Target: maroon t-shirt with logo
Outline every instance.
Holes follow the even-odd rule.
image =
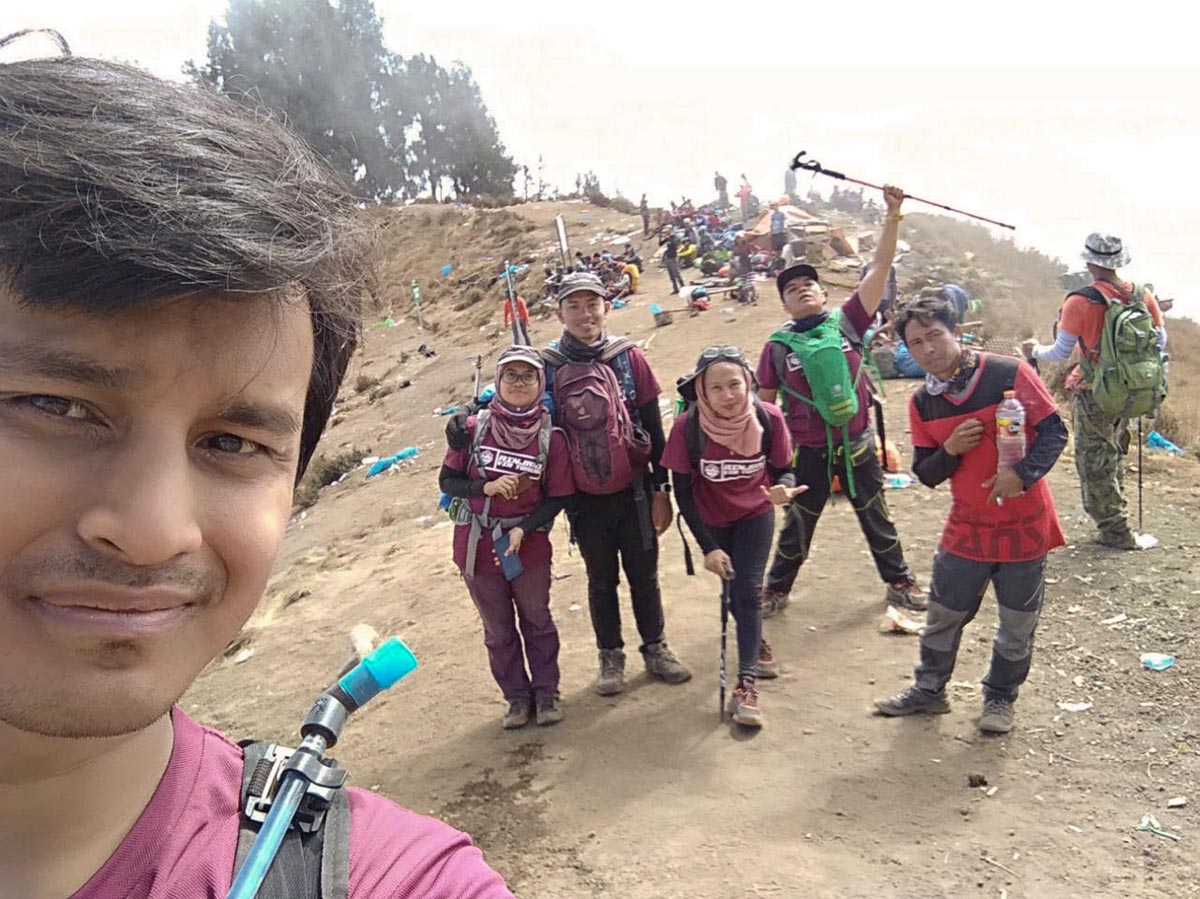
[[[785,470],[791,463],[792,444],[781,409],[771,404],[763,404],[773,426],[768,456],[758,452],[750,456],[741,456],[710,438],[705,441],[697,469],[692,466],[686,439],[686,416],[679,417],[674,423],[662,457],[662,465],[669,470],[692,476],[693,496],[702,521],[710,527],[720,527],[761,514],[771,506],[760,488],[772,486],[767,464]]]
[[[495,480],[504,475],[528,475],[531,486],[511,501],[493,496],[488,513],[491,518],[521,518],[536,509],[546,497],[569,496],[575,492],[565,436],[559,428],[553,428],[546,463],[542,465],[537,441],[528,449],[517,452],[501,446],[496,438],[494,429],[489,429],[479,448],[478,460],[472,458],[471,446],[461,450],[448,449],[444,459],[445,466],[458,471],[466,471],[469,478]],[[530,569],[549,564],[553,555],[548,532],[535,532],[525,535],[518,554],[524,568]],[[491,532],[482,528],[477,547],[474,573],[502,573],[502,569],[494,553]],[[463,570],[466,565],[470,525],[456,525],[454,536],[454,562]],[[472,510],[482,515],[486,497],[468,499]],[[473,417],[466,423],[473,443],[477,419]]]
[[[792,397],[785,397],[781,390],[775,401],[782,407],[786,402],[788,422],[793,442],[797,446],[826,449],[828,437],[825,421],[812,405]],[[856,289],[841,306],[844,352],[848,361],[851,380],[857,379],[863,361],[860,347],[862,337],[870,326],[871,317],[866,314]],[[849,435],[853,440],[865,432],[870,423],[869,413],[871,405],[870,393],[865,376],[859,382],[857,390],[859,409],[848,424]],[[785,378],[788,388],[811,399],[812,393],[799,358],[785,346]],[[756,378],[761,388],[779,390],[780,380],[775,366],[773,344],[769,340],[762,349],[756,372]],[[845,334],[853,335],[854,340],[846,339]]]
[[[997,472],[996,410],[1009,383],[1026,411],[1026,446],[1033,444],[1035,426],[1057,409],[1044,384],[1029,365],[1012,358],[982,353],[976,372],[961,395],[929,395],[923,386],[909,400],[912,446],[935,449],[944,443],[963,420],[974,417],[983,423],[984,434],[979,446],[961,455],[959,466],[951,477],[952,503],[940,544],[947,551],[961,557],[981,562],[1017,562],[1038,559],[1065,542],[1047,482],[1041,478],[1023,493],[998,504],[987,505],[990,488],[983,485]]]
[[[194,722],[178,707],[171,712],[174,742],[168,765],[148,805],[114,853],[71,899],[223,899],[231,888],[240,820],[242,750],[219,733]],[[380,899],[384,897],[422,897],[426,899],[513,899],[501,878],[489,868],[467,836],[438,821],[419,816],[378,795],[348,787],[350,814],[349,869],[349,899]]]

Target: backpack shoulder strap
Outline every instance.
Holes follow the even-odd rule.
[[[257,894],[260,899],[348,899],[349,871],[349,803],[343,788],[334,792],[322,826],[313,833],[304,833],[295,828],[289,828]],[[246,815],[247,798],[253,792],[257,795],[266,786],[278,747],[266,741],[243,741],[243,769],[239,811],[239,828],[235,856],[234,872],[241,870],[261,825]]]
[[[751,397],[755,412],[763,431],[761,446],[762,453],[769,461],[773,439],[774,425],[773,420],[760,399],[753,393]]]
[[[479,411],[476,417],[472,442],[470,460],[475,462],[482,476],[483,468],[478,462],[478,454],[487,431],[491,414],[489,410],[485,408]]]
[[[598,360],[606,364],[610,364],[620,356],[637,345],[627,337],[613,337],[608,341]]]
[[[1071,292],[1068,297],[1076,295],[1082,296],[1093,303],[1106,306],[1109,304],[1109,298],[1098,289],[1091,285],[1087,286]]]
[[[701,459],[706,442],[706,436],[701,428],[699,419],[698,406],[693,405],[687,410],[684,423],[685,431],[685,441],[691,466],[693,472],[698,471]]]
[[[539,463],[544,473],[548,459],[553,430],[552,416],[548,412],[543,414],[541,428],[539,432]]]
[[[566,364],[569,360],[557,347],[552,345],[542,349],[540,353],[544,365],[549,366],[560,366]],[[551,374],[547,370],[547,381],[551,379]]]

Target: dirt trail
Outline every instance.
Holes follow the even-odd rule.
[[[363,372],[401,371],[414,385],[375,402],[349,397],[325,443],[389,453],[415,443],[423,454],[401,472],[364,482],[361,470],[326,492],[304,520],[292,526],[270,594],[247,632],[254,655],[242,665],[223,660],[206,671],[183,701],[190,713],[231,733],[292,740],[307,704],[343,660],[348,629],[359,620],[404,637],[422,660],[418,673],[356,717],[339,752],[354,781],[469,831],[520,897],[689,897],[1200,896],[1200,728],[1192,679],[1200,592],[1197,468],[1192,462],[1147,458],[1147,527],[1163,544],[1147,553],[1119,554],[1089,544],[1070,458],[1063,458],[1050,480],[1071,546],[1055,553],[1032,672],[1018,706],[1018,728],[1004,739],[982,738],[974,728],[995,617],[991,598],[965,636],[953,690],[954,712],[935,720],[885,720],[869,716],[871,699],[900,689],[910,679],[917,639],[879,633],[883,590],[846,501],[826,510],[791,608],[765,625],[785,673],[761,687],[767,726],[756,736],[737,732],[717,718],[718,587],[711,576],[686,577],[675,529],[664,539],[661,574],[670,642],[696,675],[688,684],[672,688],[647,680],[633,651],[630,688],[617,698],[592,693],[595,657],[581,561],[557,528],[553,607],[561,633],[565,722],[554,728],[501,732],[499,695],[488,673],[478,618],[450,560],[450,531],[434,508],[443,422],[431,410],[469,392],[471,334],[456,343],[443,331],[435,360],[398,361],[422,340],[397,327],[369,333]],[[652,267],[632,307],[612,313],[611,330],[653,340],[647,353],[665,386],[690,368],[700,347],[734,341],[753,351],[784,316],[766,288],[757,309],[714,310],[655,332],[647,304],[667,297],[666,274]],[[924,582],[948,502],[948,491],[916,487],[888,494],[909,560]],[[916,381],[888,381],[888,430],[909,463],[904,407]],[[1161,673],[1141,669],[1143,651],[1174,652],[1179,662]],[[1133,830],[1148,811],[1181,842]],[[969,774],[983,774],[995,795],[967,787]],[[533,326],[538,342],[554,336],[552,321]],[[1092,702],[1085,712],[1063,712],[1057,702]],[[631,652],[637,644],[626,602],[625,633]],[[1167,810],[1168,799],[1187,795],[1187,807]]]

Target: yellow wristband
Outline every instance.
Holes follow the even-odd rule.
[[[901,214],[894,215],[888,215],[886,221],[892,221],[899,222],[903,220],[905,216]]]

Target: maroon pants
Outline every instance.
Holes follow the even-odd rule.
[[[505,698],[509,703],[543,696],[557,696],[559,680],[558,654],[560,645],[559,636],[550,611],[551,570],[549,564],[527,570],[510,583],[500,573],[483,573],[464,579],[482,620],[491,671]]]

